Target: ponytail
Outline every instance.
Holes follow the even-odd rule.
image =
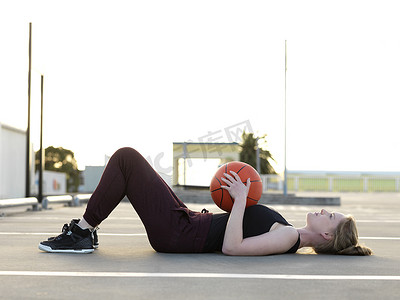
[[[369,248],[362,245],[358,245],[354,246],[353,245],[349,247],[339,251],[338,252],[337,254],[344,255],[353,255],[364,256],[368,256],[372,254],[372,250]]]
[[[369,248],[359,244],[358,239],[358,234],[355,221],[352,216],[347,216],[337,227],[334,234],[333,238],[325,243],[314,247],[314,252],[321,254],[331,254],[348,255],[352,255],[367,256],[372,254],[372,250]]]

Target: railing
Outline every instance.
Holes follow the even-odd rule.
[[[400,192],[400,176],[359,176],[325,175],[287,175],[287,189],[294,192],[303,191],[317,191],[340,192]],[[263,192],[282,191],[284,182],[283,177],[279,175],[261,175],[263,183]]]
[[[58,204],[62,203],[67,204],[70,206],[79,206],[83,203],[89,201],[91,194],[78,194],[73,196],[69,195],[52,196],[48,196],[44,197],[41,204],[38,201],[36,197],[21,198],[7,199],[0,199],[0,208],[7,208],[21,206],[32,206],[34,210],[39,210],[41,205],[41,209],[49,209],[49,205],[58,203]]]
[[[27,198],[23,198],[5,199],[1,199],[0,202],[0,209],[3,208],[15,207],[20,206],[32,206],[32,209],[37,211],[39,203],[36,197],[27,197]]]

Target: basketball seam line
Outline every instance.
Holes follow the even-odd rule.
[[[239,172],[245,168],[246,166],[245,164],[243,167],[239,169],[236,173],[239,174]]]
[[[259,201],[255,199],[250,197],[247,197],[248,200],[254,201],[258,202]]]

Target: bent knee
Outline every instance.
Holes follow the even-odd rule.
[[[119,156],[131,155],[135,155],[139,154],[139,152],[133,148],[129,147],[123,147],[119,149],[113,154]]]

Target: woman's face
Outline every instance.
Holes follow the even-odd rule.
[[[307,227],[308,227],[312,230],[319,233],[334,233],[335,230],[338,225],[345,217],[346,216],[342,214],[337,212],[329,212],[323,209],[319,212],[311,213],[311,212],[307,214]]]

